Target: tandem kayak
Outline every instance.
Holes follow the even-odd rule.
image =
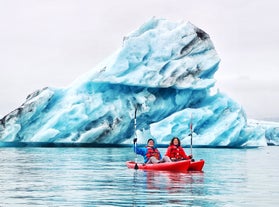
[[[205,162],[204,160],[194,161],[187,160],[183,160],[181,161],[173,162],[169,162],[154,164],[149,164],[137,163],[133,161],[127,161],[126,163],[127,167],[133,169],[152,170],[172,171],[202,171]]]
[[[167,162],[154,164],[150,164],[136,163],[133,161],[127,161],[126,164],[128,168],[136,169],[149,170],[153,170],[170,171],[187,171],[190,165],[190,160],[181,160],[183,161],[171,162]]]
[[[190,162],[190,167],[189,165],[188,171],[202,171],[205,161],[203,160],[198,160],[200,161],[195,161],[191,162],[193,161]]]

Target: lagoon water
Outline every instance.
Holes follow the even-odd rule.
[[[135,156],[131,148],[58,148],[22,147],[17,148],[8,147],[0,149],[0,206],[102,206],[204,206],[208,207],[223,206],[278,206],[279,200],[279,147],[268,147],[248,149],[202,148],[193,148],[194,159],[204,159],[206,163],[202,172],[196,173],[180,173],[145,171],[128,169],[124,161],[136,159],[141,162],[141,157]],[[165,152],[166,148],[160,148],[161,152]],[[189,153],[189,148],[185,151]]]

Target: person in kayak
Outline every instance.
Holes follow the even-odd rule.
[[[148,164],[153,163],[151,164],[166,162],[171,162],[170,158],[165,156],[163,157],[162,157],[160,152],[155,145],[155,141],[152,139],[148,139],[147,144],[147,146],[143,148],[139,148],[136,146],[137,138],[136,138],[132,141],[134,141],[134,152],[137,154],[142,155],[144,159],[144,163]]]
[[[184,160],[192,159],[192,155],[187,155],[182,147],[181,148],[180,139],[177,137],[173,137],[169,145],[165,154],[165,156],[169,157],[171,161],[175,161]]]

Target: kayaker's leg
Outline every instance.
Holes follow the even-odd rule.
[[[159,163],[159,160],[153,156],[151,157],[150,158],[147,163],[148,164],[152,163],[153,164]]]
[[[172,162],[172,161],[168,156],[164,156],[165,162]]]
[[[160,161],[161,162],[172,162],[170,158],[168,156],[164,156]]]

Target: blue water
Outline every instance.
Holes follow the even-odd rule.
[[[140,170],[128,169],[125,165],[125,161],[134,160],[135,156],[130,148],[41,148],[37,147],[21,148],[0,148],[0,206],[111,206],[229,206],[278,206],[279,198],[279,147],[269,147],[249,149],[227,149],[205,148],[193,148],[193,154],[196,159],[203,158],[206,162],[202,173],[145,172]],[[166,148],[160,148],[161,152],[165,152]],[[136,158],[141,162],[141,157]]]

